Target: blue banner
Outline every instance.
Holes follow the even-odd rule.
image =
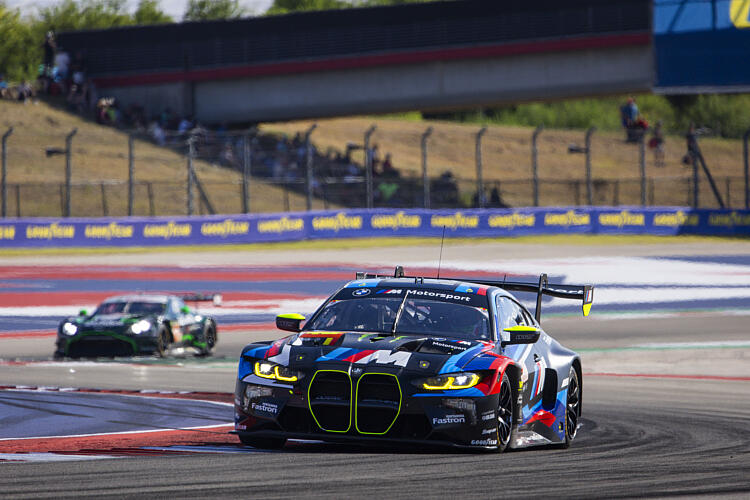
[[[444,231],[446,237],[506,237],[560,234],[641,234],[664,235],[690,234],[720,236],[750,236],[750,210],[694,210],[682,207],[547,207],[543,208],[447,210],[392,209],[323,211],[276,214],[247,214],[216,216],[172,217],[59,218],[0,219],[0,248],[29,247],[92,247],[190,245],[294,241],[310,239],[407,236],[420,237],[440,237]]]

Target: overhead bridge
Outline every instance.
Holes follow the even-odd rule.
[[[515,102],[651,90],[655,77],[652,45],[651,0],[584,0],[520,2],[467,0],[390,7],[362,8],[235,20],[62,33],[58,42],[71,52],[84,51],[89,72],[99,88],[99,95],[115,96],[125,103],[140,103],[153,113],[169,107],[181,114],[193,114],[203,122],[249,122],[412,110],[436,110]]]

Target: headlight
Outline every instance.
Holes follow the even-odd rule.
[[[266,361],[257,361],[254,366],[254,372],[257,376],[268,379],[272,379],[287,382],[294,382],[298,381],[301,375],[297,372],[292,371],[287,367]]]
[[[131,325],[130,330],[135,334],[140,334],[150,330],[151,326],[150,322],[146,320],[141,320]]]
[[[76,334],[78,329],[77,325],[74,324],[69,322],[63,323],[62,330],[64,334],[71,336]]]
[[[447,390],[466,389],[474,386],[481,380],[478,374],[470,372],[463,372],[461,373],[446,374],[419,380],[416,385],[427,390]]]

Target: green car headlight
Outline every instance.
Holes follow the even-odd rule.
[[[478,374],[471,372],[456,373],[439,375],[417,381],[417,385],[423,389],[430,390],[450,390],[465,389],[473,387],[479,382],[481,378]]]
[[[284,382],[296,382],[301,378],[301,374],[291,370],[287,367],[274,363],[266,361],[257,361],[254,366],[254,374],[260,377],[268,379],[277,380]]]

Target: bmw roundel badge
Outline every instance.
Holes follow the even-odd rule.
[[[353,291],[352,294],[354,296],[365,296],[370,294],[370,290],[366,288],[361,288]]]

